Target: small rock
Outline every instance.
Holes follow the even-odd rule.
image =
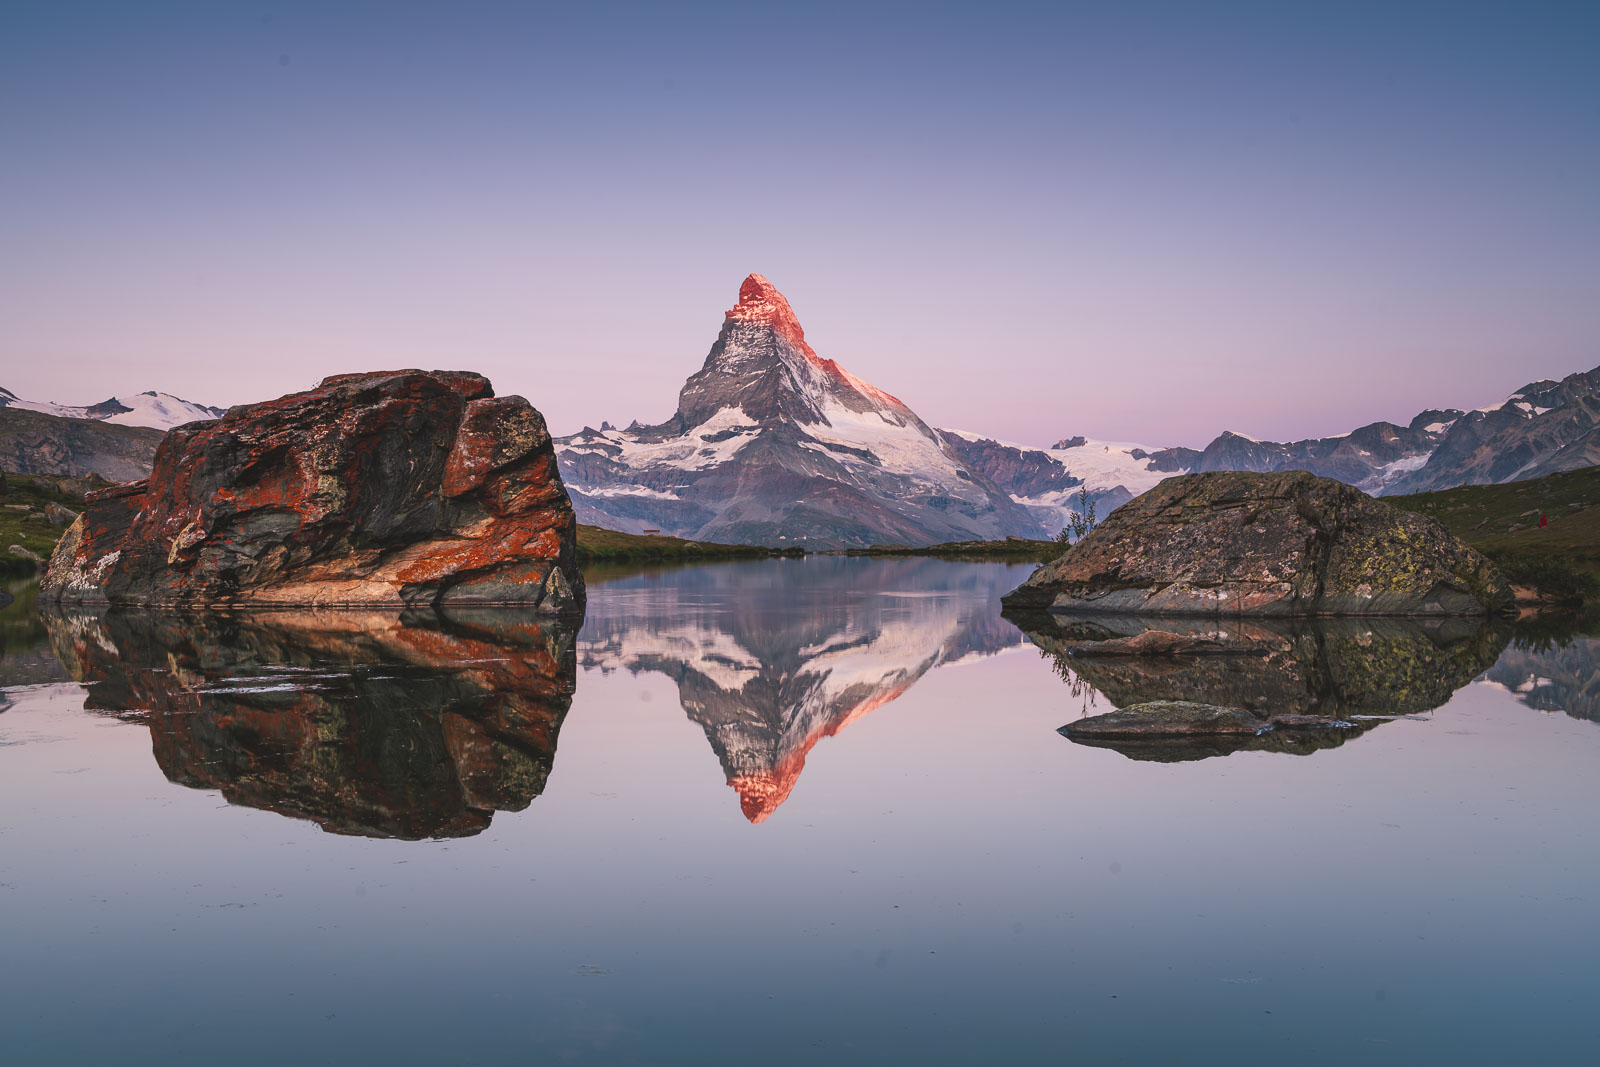
[[[1061,728],[1061,732],[1070,738],[1170,737],[1196,735],[1238,735],[1253,736],[1269,726],[1269,722],[1242,709],[1187,701],[1159,700],[1130,706],[1108,713],[1076,721]]]
[[[53,526],[62,527],[69,525],[78,517],[78,512],[54,503],[48,503],[44,510],[44,516]]]

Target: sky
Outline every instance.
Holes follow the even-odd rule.
[[[220,406],[274,397],[338,372],[413,366],[476,370],[543,410],[554,432],[670,416],[683,380],[700,367],[744,276],[759,271],[786,293],[817,352],[904,400],[928,422],[1039,445],[1067,436],[1198,447],[1226,428],[1271,440],[1317,436],[1434,407],[1494,405],[1524,383],[1600,365],[1600,4],[1519,2],[911,4],[75,3],[8,5],[0,49],[0,382],[26,398],[79,404],[152,388]]]

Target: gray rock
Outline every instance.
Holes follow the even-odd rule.
[[[70,525],[78,516],[78,512],[52,502],[46,505],[44,511],[44,517],[54,526],[62,527]]]
[[[1241,472],[1200,473],[1171,478],[1117,510],[1095,531],[1056,560],[1045,564],[1004,600],[1009,608],[1078,612],[1223,616],[1387,615],[1484,615],[1512,608],[1511,586],[1489,561],[1431,519],[1396,508],[1347,485],[1299,471],[1260,474]]]

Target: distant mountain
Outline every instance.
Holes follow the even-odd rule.
[[[1197,471],[1243,470],[1266,471],[1301,469],[1347,482],[1376,495],[1403,494],[1473,484],[1492,484],[1525,479],[1600,463],[1600,372],[1599,368],[1558,381],[1529,383],[1498,406],[1468,412],[1452,409],[1433,409],[1420,413],[1406,426],[1377,421],[1344,435],[1290,442],[1264,442],[1227,431],[1209,444],[1192,467]]]
[[[693,539],[833,548],[879,543],[921,544],[1009,536],[1055,536],[1079,508],[1084,491],[1099,517],[1171,475],[1196,471],[1311,471],[1380,495],[1524,478],[1600,463],[1600,370],[1528,385],[1496,408],[1473,412],[1433,408],[1403,425],[1377,421],[1342,435],[1285,442],[1262,441],[1225,431],[1203,449],[1154,447],[1065,435],[1050,448],[1036,448],[962,430],[932,429],[899,400],[815,354],[786,299],[761,275],[748,276],[702,369],[686,380],[673,418],[654,426],[587,428],[556,442],[561,471],[582,522],[632,532],[650,529]]]
[[[1424,463],[1385,486],[1387,493],[1407,493],[1449,488],[1465,484],[1504,483],[1600,464],[1600,367],[1588,372],[1573,374],[1560,381],[1543,380],[1526,385],[1498,407],[1465,413],[1452,424]]]
[[[1081,436],[1063,439],[1047,450],[996,440],[962,430],[940,430],[940,434],[971,470],[988,478],[1032,514],[1048,536],[1055,536],[1078,509],[1079,495],[1084,489],[1099,518],[1171,475],[1188,471],[1201,453],[1187,448],[1150,449],[1128,443],[1091,440]]]
[[[1463,412],[1453,410],[1431,410],[1418,415],[1407,427],[1380,421],[1341,435],[1283,443],[1261,441],[1230,431],[1222,433],[1201,452],[1191,469],[1195,471],[1270,471],[1303,470],[1345,482],[1374,494],[1384,493],[1410,473],[1424,465]]]
[[[102,420],[65,417],[11,405],[0,406],[0,470],[27,474],[79,476],[94,474],[115,482],[135,480],[148,475],[157,447],[165,435],[164,431],[146,427],[121,425]]]
[[[6,389],[0,387],[0,408],[31,411],[60,417],[100,421],[118,425],[147,427],[164,430],[190,422],[215,419],[224,414],[227,409],[193,403],[165,393],[149,391],[124,397],[114,397],[93,405],[75,406],[25,400]]]
[[[1528,384],[1498,406],[1470,412],[1453,409],[1428,409],[1403,426],[1387,422],[1370,423],[1346,434],[1287,442],[1260,441],[1234,431],[1223,432],[1203,450],[1181,448],[1158,449],[1070,437],[1047,450],[1001,442],[963,431],[939,431],[975,473],[982,473],[1026,508],[1053,534],[1077,505],[1077,495],[1085,485],[1099,516],[1174,473],[1239,470],[1261,472],[1303,470],[1349,483],[1375,495],[1403,494],[1473,484],[1502,483],[1600,464],[1600,370]]]
[[[814,353],[786,299],[761,275],[746,277],[702,368],[685,381],[675,415],[659,425],[583,431],[556,441],[561,472],[581,521],[636,533],[647,528],[692,539],[833,548],[885,543],[918,544],[1044,534],[1035,517],[980,471],[971,470],[962,453],[897,399]]]

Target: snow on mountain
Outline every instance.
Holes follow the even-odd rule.
[[[1307,470],[1379,494],[1521,478],[1600,461],[1600,371],[1530,384],[1488,412],[1430,409],[1404,425],[1378,421],[1340,435],[1286,442],[1263,441],[1229,430],[1200,451],[1066,436],[1050,448],[1035,448],[969,431],[932,429],[901,401],[815,353],[786,298],[761,274],[747,277],[702,368],[686,380],[673,418],[654,426],[587,429],[556,442],[562,474],[582,521],[629,531],[654,530],[695,539],[831,548],[1058,534],[1087,499],[1100,517],[1169,476],[1195,471]]]
[[[135,395],[116,398],[116,403],[128,409],[106,417],[105,422],[168,429],[191,422],[214,420],[227,412],[224,408],[196,404],[165,393],[149,391]]]
[[[196,404],[162,392],[150,391],[123,397],[115,397],[94,405],[78,406],[25,400],[0,387],[0,406],[39,412],[59,417],[96,420],[121,425],[147,427],[164,430],[190,422],[213,420],[225,413],[226,409]]]
[[[562,475],[582,521],[629,531],[652,529],[693,539],[835,548],[885,543],[929,544],[947,541],[1042,535],[1034,516],[983,475],[970,470],[953,447],[899,400],[815,353],[785,297],[760,274],[747,276],[701,369],[686,380],[675,415],[660,425],[584,431],[556,441]]]
[[[1098,517],[1103,518],[1109,511],[1174,474],[1186,471],[1198,453],[1188,449],[1155,449],[1131,443],[1094,440],[1081,436],[1061,440],[1053,448],[1036,448],[963,430],[942,430],[943,435],[971,468],[982,472],[1033,514],[1048,535],[1055,536],[1077,512],[1085,489]]]

